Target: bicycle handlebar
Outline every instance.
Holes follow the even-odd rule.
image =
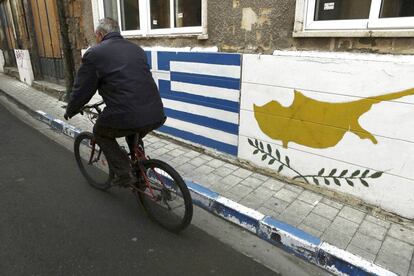
[[[104,104],[104,101],[100,101],[98,102],[90,105],[86,105],[81,109],[79,113],[83,115],[83,112],[89,113],[91,114],[99,115],[102,111],[100,107],[100,106]],[[95,112],[91,111],[91,109],[95,109],[97,113],[97,114]]]
[[[89,105],[85,105],[82,109],[82,111],[86,109],[99,109],[99,106],[103,105],[104,103],[103,99],[102,101],[100,101],[94,104]]]

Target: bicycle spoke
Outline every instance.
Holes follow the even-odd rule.
[[[148,188],[145,192],[137,193],[142,204],[151,218],[162,226],[172,231],[179,231],[187,227],[191,220],[192,216],[192,206],[191,197],[185,183],[176,171],[167,164],[159,160],[153,160],[152,159],[141,162],[141,173],[144,174]]]
[[[75,140],[75,155],[77,163],[82,173],[89,183],[96,188],[101,189],[108,189],[111,185],[111,179],[113,175],[106,161],[105,155],[97,144],[93,142],[93,134],[88,132],[84,132],[79,134]]]

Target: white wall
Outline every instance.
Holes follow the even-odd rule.
[[[20,80],[25,83],[26,83],[31,86],[34,80],[34,76],[31,63],[29,51],[27,50],[23,50],[15,49],[15,53],[17,65],[19,72]]]
[[[351,102],[374,96],[378,96],[407,89],[414,88],[414,57],[358,54],[308,53],[306,52],[276,52],[274,56],[243,55],[239,150],[238,156],[263,167],[271,168],[277,171],[282,164],[276,159],[269,166],[269,156],[262,162],[263,153],[253,154],[255,147],[249,144],[248,139],[263,141],[266,152],[268,143],[275,157],[277,148],[284,164],[288,155],[291,170],[284,165],[281,174],[289,177],[314,175],[321,186],[359,197],[367,202],[409,218],[414,218],[414,128],[414,96],[410,95],[393,100],[383,101],[372,105],[370,109],[359,116],[358,123],[377,140],[376,144],[368,139],[362,139],[339,124],[325,123],[330,116],[338,116],[338,121],[348,118],[355,110],[351,107],[343,114],[338,115],[340,111],[320,115],[321,120],[317,120],[318,113],[310,108],[313,101],[305,102],[296,114],[272,116],[266,115],[268,125],[277,129],[283,126],[283,133],[288,137],[298,136],[311,141],[319,141],[331,133],[337,131],[345,133],[336,145],[318,148],[309,144],[298,142],[289,142],[287,148],[282,147],[282,141],[267,135],[256,120],[252,105],[262,106],[274,100],[287,110],[294,103],[294,90],[299,90],[305,97],[329,104]],[[351,180],[353,187],[343,178],[337,178],[337,183],[329,174],[335,168],[334,176],[338,176],[347,169],[346,178],[354,172],[361,171]],[[300,110],[308,110],[299,121],[303,128],[297,129],[292,127],[297,122]],[[377,171],[384,172],[379,178],[369,178]],[[305,177],[311,185],[315,185],[314,177]],[[360,182],[360,178],[365,170],[370,170]],[[325,184],[324,179],[329,180],[329,185]],[[317,175],[324,168],[324,173]]]
[[[4,71],[5,60],[4,57],[3,52],[0,48],[0,72],[3,73]]]

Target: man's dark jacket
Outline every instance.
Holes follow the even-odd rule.
[[[148,66],[145,53],[142,48],[126,40],[118,33],[113,32],[106,35],[101,43],[87,51],[82,58],[82,64],[77,74],[70,100],[66,113],[70,117],[76,115],[80,110],[92,97],[98,88],[100,94],[104,100],[106,106],[97,123],[102,127],[106,127],[120,129],[133,129],[161,122],[165,119],[162,102],[159,93]]]

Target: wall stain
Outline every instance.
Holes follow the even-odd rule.
[[[358,121],[361,116],[369,111],[373,105],[385,101],[393,100],[410,95],[414,95],[414,88],[407,90],[363,99],[355,101],[342,103],[332,103],[315,100],[304,95],[300,91],[294,90],[295,95],[294,100],[291,106],[285,107],[276,101],[272,101],[262,106],[258,106],[254,105],[254,114],[261,130],[268,136],[273,139],[282,141],[284,149],[288,147],[288,143],[292,142],[312,148],[327,148],[336,146],[343,138],[346,132],[350,132],[355,134],[362,139],[369,139],[372,143],[377,144],[376,138],[369,132],[360,126]]]

